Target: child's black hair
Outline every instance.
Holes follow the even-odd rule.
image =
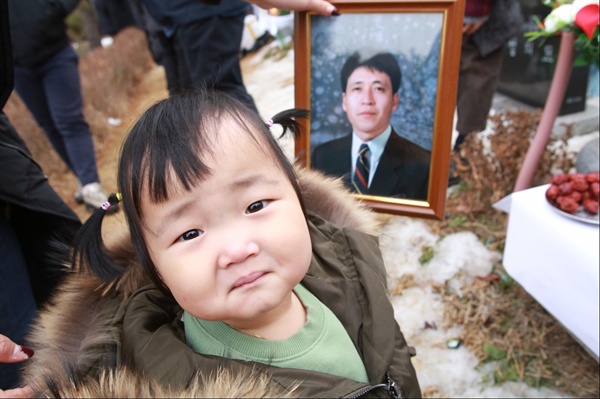
[[[296,118],[308,118],[308,110],[292,109],[278,113],[267,123],[256,113],[238,100],[223,92],[204,89],[178,93],[151,106],[133,126],[122,147],[118,169],[118,184],[122,206],[131,236],[131,241],[138,261],[157,287],[169,294],[168,288],[159,277],[145,242],[143,233],[142,198],[157,203],[168,201],[174,175],[184,190],[189,190],[209,176],[210,170],[202,161],[210,152],[220,128],[231,125],[229,121],[252,136],[266,152],[270,153],[289,179],[296,192],[303,210],[304,204],[294,169],[269,129],[271,122],[283,126],[282,137],[288,130],[299,135],[300,125]],[[106,253],[101,234],[101,224],[106,211],[100,208],[88,220],[81,229],[75,241],[73,267],[81,266],[107,282],[115,281],[124,273],[123,267],[116,264]],[[109,202],[115,206],[118,202],[117,196],[111,195]]]

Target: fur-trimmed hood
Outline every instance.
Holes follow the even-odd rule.
[[[24,383],[51,397],[65,397],[73,395],[80,397],[93,396],[91,392],[99,392],[114,397],[130,397],[132,390],[123,383],[123,390],[111,391],[99,391],[85,386],[90,382],[78,381],[78,375],[89,375],[90,371],[110,382],[111,389],[120,387],[115,382],[122,381],[128,370],[108,373],[100,369],[116,367],[114,321],[121,317],[120,310],[114,313],[120,303],[139,288],[149,283],[136,261],[127,230],[124,224],[122,233],[115,239],[116,235],[112,234],[113,240],[107,243],[107,251],[115,262],[126,267],[127,273],[118,281],[107,285],[95,277],[84,273],[72,273],[61,286],[45,309],[41,311],[28,340],[36,352],[36,356],[26,362],[24,369]],[[348,227],[375,235],[379,226],[376,214],[359,203],[346,189],[339,179],[332,179],[312,170],[298,169],[297,171],[306,209],[339,226]],[[159,397],[167,394],[151,381],[145,381],[140,375],[134,380],[145,388],[138,395]],[[227,396],[227,390],[220,395],[214,391],[206,395]],[[253,392],[259,396],[265,393]]]
[[[43,397],[50,398],[99,398],[114,399],[139,397],[144,398],[285,398],[294,398],[298,397],[293,390],[289,391],[271,383],[266,373],[260,373],[255,370],[244,370],[235,373],[225,368],[219,369],[207,376],[198,374],[184,390],[162,386],[149,379],[125,369],[120,368],[116,370],[103,370],[97,380],[88,376],[81,379],[74,376],[67,380],[59,380],[49,381],[47,388],[43,393]]]

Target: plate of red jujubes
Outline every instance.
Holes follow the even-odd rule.
[[[546,191],[545,195],[547,200],[558,213],[573,219],[594,224],[599,224],[599,201],[600,197],[599,188],[599,172],[561,174],[553,175],[550,180],[551,185]]]

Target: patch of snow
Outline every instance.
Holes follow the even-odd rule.
[[[473,232],[459,232],[445,237],[434,247],[434,257],[422,268],[428,278],[437,283],[441,283],[452,278],[460,277],[463,286],[471,283],[476,276],[484,276],[490,273],[495,262],[499,261],[501,257],[499,253],[488,250]]]
[[[493,385],[494,363],[480,364],[474,353],[464,346],[454,349],[448,348],[446,344],[449,340],[461,337],[463,331],[462,326],[444,327],[444,304],[441,297],[433,291],[431,283],[446,283],[459,290],[479,275],[487,275],[492,269],[494,263],[500,260],[501,254],[486,248],[472,232],[461,232],[448,235],[441,239],[421,220],[405,217],[393,217],[383,228],[379,238],[390,281],[390,288],[404,275],[413,274],[415,286],[404,288],[401,295],[392,296],[395,317],[409,345],[415,347],[417,354],[412,360],[423,392],[432,391],[448,397],[489,397],[499,398],[566,397],[559,391],[547,388],[532,388],[521,382],[508,382],[497,386]],[[433,257],[422,266],[419,261],[425,246],[433,248]]]

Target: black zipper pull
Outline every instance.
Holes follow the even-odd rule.
[[[389,393],[391,398],[398,399],[402,398],[403,397],[401,391],[389,374],[389,372],[386,372],[387,383],[387,387],[388,393]]]

